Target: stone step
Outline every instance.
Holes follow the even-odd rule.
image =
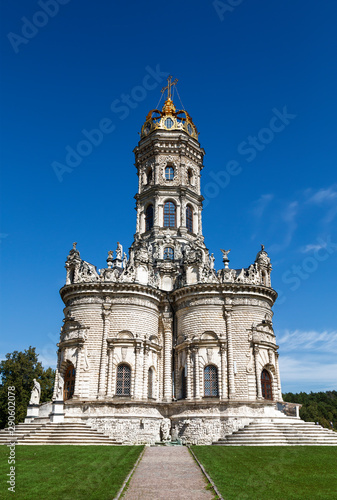
[[[259,441],[259,442],[231,443],[218,443],[216,442],[212,444],[215,446],[337,446],[335,445],[330,443],[324,442],[312,442],[310,441],[305,443],[303,442],[290,442],[292,443],[286,442],[263,442]]]
[[[253,422],[223,439],[213,443],[214,445],[231,446],[257,446],[308,445],[337,446],[337,433],[329,429],[326,429],[314,423],[307,423],[300,420],[295,422]]]
[[[122,443],[110,438],[96,429],[94,429],[85,423],[67,423],[21,424],[18,425],[13,436],[8,435],[8,431],[0,431],[0,444],[7,444],[11,441],[14,441],[18,444],[52,444],[101,445],[119,445]]]

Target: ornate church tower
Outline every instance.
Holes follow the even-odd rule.
[[[138,269],[137,276],[139,282],[148,282],[148,273],[154,272],[154,280],[162,290],[170,291],[176,286],[178,277],[183,274],[182,261],[183,256],[199,263],[194,270],[194,281],[197,282],[202,269],[209,266],[209,257],[202,233],[202,197],[200,191],[200,174],[203,167],[203,157],[205,153],[198,141],[198,132],[189,114],[184,110],[177,110],[172,100],[171,90],[176,81],[172,82],[169,76],[167,87],[162,90],[167,92],[167,98],[161,111],[156,109],[149,112],[141,131],[141,139],[134,151],[139,182],[138,192],[136,196],[137,222],[135,241],[131,248],[130,259]],[[139,251],[141,247],[149,251],[149,260],[145,259]]]

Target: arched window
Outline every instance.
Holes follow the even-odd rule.
[[[130,396],[131,392],[131,370],[129,366],[125,364],[120,364],[117,368],[116,394],[116,395],[123,396]]]
[[[214,397],[218,396],[218,371],[216,366],[212,365],[209,365],[204,368],[204,396],[209,397]]]
[[[148,398],[153,398],[154,396],[153,386],[154,378],[154,373],[153,368],[149,368],[148,375]]]
[[[190,206],[187,206],[186,209],[186,226],[189,232],[193,232],[193,212]]]
[[[193,178],[193,174],[191,169],[188,169],[187,175],[188,179],[188,184],[191,185],[192,185]]]
[[[152,181],[152,168],[150,168],[147,172],[147,184],[149,185]]]
[[[174,168],[171,166],[167,166],[165,169],[165,176],[166,180],[173,180],[174,178]]]
[[[152,204],[147,207],[145,215],[145,219],[146,231],[150,230],[153,226],[153,206]]]
[[[261,374],[261,381],[262,395],[264,399],[271,400],[273,399],[272,390],[272,381],[270,373],[266,370],[264,369]]]
[[[64,401],[71,399],[74,393],[75,383],[75,377],[76,371],[72,363],[67,368],[65,373],[64,380],[64,392],[63,397]]]
[[[164,256],[163,254],[164,260],[174,260],[174,252],[173,248],[169,247],[166,247],[164,250]]]
[[[176,208],[174,203],[170,201],[169,201],[164,204],[164,227],[175,227],[176,223]]]

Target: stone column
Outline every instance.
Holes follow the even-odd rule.
[[[155,197],[154,202],[154,218],[153,222],[154,226],[159,226],[159,216],[158,209],[159,211],[158,205],[158,201],[157,197]]]
[[[260,349],[259,346],[255,345],[254,346],[254,351],[255,371],[256,377],[257,395],[257,399],[263,399],[262,394],[261,380],[261,376],[259,368],[258,358]]]
[[[114,347],[113,345],[109,345],[108,356],[108,374],[107,389],[107,393],[106,393],[108,397],[112,397],[113,396],[115,381],[115,370],[113,364],[114,351]]]
[[[201,235],[202,235],[202,211],[201,206],[198,210],[198,234]]]
[[[107,353],[107,339],[109,331],[110,325],[111,304],[103,304],[103,309],[102,313],[103,321],[103,332],[101,350],[101,355],[99,375],[99,379],[98,398],[104,398],[106,391],[106,375]]]
[[[191,354],[190,347],[188,347],[186,352],[187,356],[187,371],[186,390],[186,399],[188,399],[188,400],[192,398],[192,392],[193,384],[191,356]]]
[[[174,396],[177,400],[178,396],[178,387],[180,386],[181,382],[181,380],[179,380],[179,373],[178,366],[179,356],[177,351],[175,351],[174,354],[174,361],[175,359],[174,368]]]
[[[185,228],[186,226],[186,203],[187,202],[183,201],[182,197],[180,197],[181,215],[180,226]]]
[[[147,400],[148,398],[148,372],[149,368],[148,365],[149,351],[150,347],[145,345],[144,349],[144,353],[143,372],[143,399]],[[153,392],[153,388],[152,386],[152,390]]]
[[[225,343],[220,345],[221,365],[221,397],[222,399],[226,399],[228,398],[227,377],[226,356],[226,347]]]
[[[225,310],[226,331],[227,333],[227,357],[228,379],[228,395],[229,399],[233,398],[235,394],[234,366],[233,344],[232,337],[231,310]]]
[[[182,227],[181,220],[181,216],[182,208],[180,202],[179,205],[176,201],[176,228],[178,228]]]
[[[52,401],[56,400],[58,387],[60,374],[59,375],[59,370],[58,365],[59,367],[59,360],[56,368],[55,377],[54,387],[53,392]]]
[[[158,225],[161,227],[165,226],[164,225],[164,218],[163,209],[163,205],[162,203],[158,203]]]
[[[143,208],[142,208],[139,213],[139,221],[140,231],[141,233],[145,232],[145,213]]]
[[[163,399],[168,402],[172,400],[172,318],[163,318],[164,334],[164,384]]]
[[[139,360],[141,349],[141,343],[136,341],[135,346],[135,362],[134,379],[133,388],[134,386],[133,393],[133,398],[136,399],[141,399],[141,390],[139,382],[140,373]]]
[[[282,393],[281,388],[281,381],[280,376],[278,359],[279,357],[279,353],[277,352],[275,352],[275,366],[277,379],[278,389],[278,397],[280,401],[283,401]]]
[[[138,193],[142,192],[141,191],[143,176],[143,171],[140,167],[140,165],[138,165]]]
[[[77,348],[77,358],[75,376],[75,384],[73,398],[79,398],[80,394],[80,384],[81,376],[80,378],[81,362],[81,352],[83,347],[84,346],[80,345]]]
[[[196,399],[200,399],[201,398],[200,393],[200,378],[199,359],[199,349],[196,345],[193,349],[194,359],[194,374],[195,392],[194,394]]]
[[[136,204],[137,213],[136,226],[136,233],[139,233],[140,231],[140,204],[138,201]]]

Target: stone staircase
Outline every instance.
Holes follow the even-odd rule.
[[[253,422],[243,428],[224,438],[212,443],[213,445],[234,446],[300,446],[304,445],[313,446],[337,446],[337,433],[312,422],[305,422],[301,420],[297,420],[292,422],[267,422],[261,423],[257,422]]]
[[[123,443],[115,441],[102,433],[84,423],[47,423],[41,424],[32,422],[28,424],[18,424],[15,429],[15,433],[12,437],[6,428],[0,431],[0,444],[7,444],[11,442],[21,445],[110,445],[119,445]]]

